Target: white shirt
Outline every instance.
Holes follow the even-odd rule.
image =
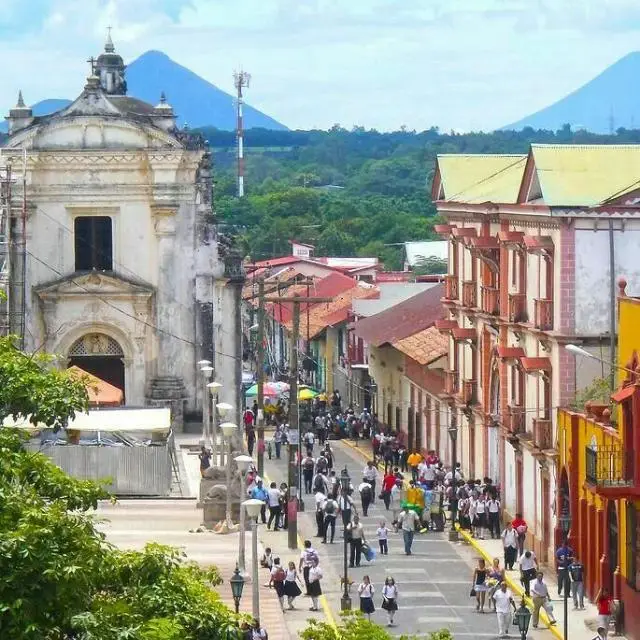
[[[271,488],[267,490],[268,498],[268,503],[270,507],[275,507],[279,506],[279,501],[282,494],[279,489],[275,488]]]
[[[316,508],[318,508],[322,505],[323,505],[326,500],[326,495],[322,492],[317,492],[314,497],[316,506]]]
[[[495,605],[496,613],[501,614],[508,614],[510,611],[510,606],[512,598],[512,594],[508,589],[503,592],[502,589],[498,589],[494,594]]]
[[[382,594],[385,598],[390,599],[397,599],[398,591],[396,585],[385,585],[382,590]]]
[[[368,489],[370,492],[372,488],[370,484],[366,482],[362,482],[358,487],[358,491],[362,494],[363,491],[367,489]]]
[[[519,560],[520,568],[522,571],[529,570],[536,568],[536,556],[532,551],[530,558],[526,558],[525,554],[522,554]]]
[[[338,499],[338,504],[341,511],[351,510],[353,502],[351,498],[349,497],[340,496]]]
[[[362,523],[359,522],[358,524],[349,523],[349,529],[351,532],[351,537],[354,539],[364,539],[364,529]]]
[[[369,583],[370,584],[361,583],[358,588],[358,592],[362,598],[372,598],[375,591],[373,585]]]
[[[426,481],[431,482],[435,480],[435,471],[433,467],[427,465],[423,472],[422,471],[422,476]]]
[[[531,589],[532,595],[544,598],[548,597],[549,593],[547,586],[543,581],[536,580],[531,583]]]
[[[389,530],[386,526],[384,527],[379,527],[377,530],[377,535],[379,540],[387,540],[388,538],[388,534]]]
[[[500,509],[500,501],[498,500],[490,500],[487,502],[488,510],[491,513],[498,513]]]
[[[477,514],[481,514],[485,513],[486,507],[485,501],[481,501],[479,500],[475,502],[475,511]]]
[[[369,480],[376,480],[377,478],[377,470],[376,468],[372,466],[373,467],[366,466],[363,471],[363,477]]]
[[[508,547],[517,548],[517,532],[513,529],[510,530],[506,529],[502,532],[503,545],[506,549]]]
[[[302,552],[300,557],[303,563],[303,566],[312,567],[312,558],[317,556],[316,550],[311,547],[308,549],[304,549]]]
[[[415,531],[415,525],[418,520],[418,517],[414,511],[409,510],[401,513],[399,517],[403,530],[410,531]]]
[[[297,574],[298,573],[294,570],[288,569],[287,568],[286,573],[285,581],[290,582],[295,582]]]

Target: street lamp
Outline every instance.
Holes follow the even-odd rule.
[[[451,457],[452,463],[452,492],[450,500],[451,524],[448,538],[450,542],[457,542],[459,539],[456,527],[457,507],[458,498],[457,497],[457,442],[458,432],[457,417],[454,409],[452,407],[450,425],[448,431],[452,445],[452,453]]]
[[[262,500],[250,499],[243,502],[242,505],[246,510],[251,521],[252,535],[252,609],[253,619],[260,619],[259,610],[259,591],[257,537],[258,517],[261,511],[263,504]]]
[[[343,592],[341,600],[341,611],[347,611],[352,609],[352,601],[349,594],[348,585],[348,572],[347,549],[347,523],[343,520]],[[340,475],[340,483],[343,502],[343,507],[347,506],[348,493],[351,485],[351,481],[346,465]]]
[[[213,410],[212,421],[212,433],[211,437],[212,445],[212,455],[214,462],[214,466],[217,466],[217,424],[218,418],[216,409],[219,390],[224,386],[221,383],[216,381],[212,381],[206,385],[212,397]]]
[[[561,575],[561,579],[565,583],[558,586],[563,588],[564,599],[563,601],[564,607],[564,640],[568,640],[568,598],[570,586],[569,569],[566,565],[567,559],[565,556],[565,569]],[[558,517],[558,521],[563,534],[564,546],[567,547],[568,536],[571,526],[571,516],[566,506]]]
[[[244,579],[246,577],[245,542],[245,531],[246,527],[245,522],[245,509],[240,508],[239,529],[239,562],[240,572]],[[251,457],[245,454],[234,457],[240,472],[240,496],[244,496],[244,478],[246,472],[253,461]]]
[[[531,612],[526,606],[523,598],[519,607],[514,614],[514,622],[518,628],[520,634],[521,640],[525,640],[526,639],[531,617]]]
[[[237,428],[237,424],[229,422],[225,422],[220,425],[227,442],[226,469],[227,490],[226,499],[226,520],[227,528],[230,532],[232,526],[231,515],[231,439]]]
[[[245,582],[243,577],[239,570],[238,564],[237,563],[232,577],[230,580],[231,589],[235,607],[235,613],[238,614],[239,612],[239,607]]]

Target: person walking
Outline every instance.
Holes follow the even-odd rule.
[[[267,529],[271,529],[272,522],[274,524],[274,531],[279,531],[281,508],[281,493],[277,486],[276,482],[271,482],[269,490],[267,491],[269,511],[270,511],[267,525]]]
[[[283,439],[283,433],[282,429],[280,425],[277,425],[273,437],[275,447],[276,459],[280,460],[281,454],[281,450]]]
[[[210,467],[212,455],[211,451],[203,445],[200,452],[198,456],[200,461],[200,472],[202,478],[206,470]]]
[[[366,619],[371,620],[371,615],[376,610],[373,601],[373,596],[375,592],[375,589],[368,575],[364,575],[362,583],[358,587],[358,592],[360,599],[360,610]]]
[[[382,519],[376,533],[378,538],[380,553],[382,555],[388,555],[388,538],[389,530],[384,519]]]
[[[365,538],[363,525],[360,523],[358,515],[354,515],[352,522],[348,525],[347,530],[349,538],[350,548],[350,567],[359,567],[361,562],[362,548]]]
[[[347,494],[341,493],[337,501],[339,509],[341,513],[343,522],[343,526],[348,528],[352,518],[353,504],[353,499]]]
[[[568,568],[574,557],[574,550],[569,546],[565,540],[558,548],[555,555],[557,574],[558,596],[562,597],[563,588],[567,594],[570,590],[570,580]]]
[[[517,535],[518,549],[518,556],[521,556],[524,552],[524,548],[528,526],[521,513],[517,513],[512,523],[512,527],[516,530]]]
[[[486,582],[487,580],[488,572],[486,568],[486,564],[484,559],[480,558],[473,574],[472,584],[473,584],[471,593],[475,595],[477,603],[476,606],[476,610],[484,614],[484,609],[486,597],[486,593],[488,589]]]
[[[391,505],[392,491],[395,485],[396,481],[395,476],[391,473],[386,473],[383,478],[382,485],[382,493],[381,493],[384,504],[387,511],[389,510]]]
[[[413,554],[411,550],[417,524],[419,523],[419,518],[415,512],[405,507],[398,516],[398,523],[401,527],[404,541],[405,554],[409,555]]]
[[[309,575],[315,559],[318,559],[317,551],[312,547],[311,541],[305,539],[303,551],[301,552],[299,564],[299,571],[302,571],[304,581],[306,590],[306,595],[310,596],[309,581]]]
[[[324,576],[319,564],[319,559],[316,555],[312,561],[312,565],[309,570],[309,594],[312,600],[312,605],[309,610],[317,612],[319,609],[318,604],[319,598],[322,594],[320,579]]]
[[[295,598],[302,594],[301,590],[298,585],[299,579],[294,562],[289,562],[284,581],[283,592],[287,597],[288,603],[288,608],[292,611],[294,608],[294,604]]]
[[[600,627],[604,628],[604,633],[603,637],[606,639],[608,635],[609,628],[613,604],[613,600],[606,587],[602,587],[598,592],[594,600],[597,607]]]
[[[531,595],[533,603],[532,623],[533,628],[537,628],[539,623],[539,618],[540,608],[543,607],[547,613],[550,621],[550,625],[555,625],[556,621],[553,615],[553,608],[549,605],[550,597],[548,588],[546,584],[543,580],[543,573],[538,571],[536,579],[531,586]]]
[[[491,539],[496,539],[500,537],[500,516],[501,502],[495,497],[491,497],[486,502],[488,521],[488,527]]]
[[[324,538],[324,507],[327,501],[327,497],[323,491],[319,491],[315,493],[314,499],[316,508],[316,513],[315,517],[316,521],[317,532],[315,537],[319,537]]]
[[[280,557],[274,557],[273,562],[273,566],[270,572],[270,581],[269,586],[273,586],[276,592],[282,611],[284,611],[284,582],[286,578],[286,572],[280,563]]]
[[[372,498],[373,494],[372,488],[368,481],[363,478],[363,482],[358,486],[358,490],[360,494],[361,499],[362,511],[364,517],[368,516],[368,510],[373,500]]]
[[[324,513],[323,538],[322,542],[326,544],[327,542],[327,534],[331,528],[330,543],[333,544],[335,535],[336,521],[337,514],[339,510],[337,502],[330,495],[324,503]]]
[[[507,588],[507,583],[502,581],[493,596],[493,600],[498,623],[498,634],[500,638],[504,638],[508,637],[508,632],[511,620],[511,608],[516,612],[516,606],[512,594]]]
[[[518,544],[518,536],[511,522],[508,522],[501,535],[504,552],[504,561],[506,570],[512,571],[517,558]]]
[[[312,492],[314,471],[315,465],[315,461],[312,456],[308,453],[305,457],[302,462],[302,470],[304,483],[305,493],[308,494]]]
[[[519,559],[519,562],[521,574],[521,582],[525,591],[525,596],[530,597],[530,584],[536,577],[538,565],[537,559],[534,553],[528,550],[526,550]]]
[[[418,481],[419,474],[418,467],[423,460],[422,455],[416,451],[413,451],[407,458],[407,462],[412,474],[412,478],[414,481]]]
[[[387,611],[388,621],[387,626],[393,626],[395,613],[398,609],[397,601],[398,599],[398,590],[393,577],[388,576],[385,580],[384,586],[382,590],[382,608]]]
[[[574,559],[569,566],[569,574],[571,581],[571,595],[573,599],[573,610],[584,610],[584,567],[582,563]]]
[[[473,522],[474,533],[474,537],[484,541],[484,532],[487,527],[486,506],[486,502],[484,496],[480,496],[472,502],[472,507],[475,514]]]
[[[371,503],[375,502],[376,483],[378,475],[377,469],[372,461],[368,461],[363,471],[363,476],[364,480],[370,484],[372,492]]]
[[[489,570],[488,579],[489,593],[488,591],[489,609],[490,611],[495,604],[493,596],[501,585],[505,580],[505,570],[500,567],[500,562],[499,558],[493,558],[492,566]]]
[[[260,479],[256,481],[256,486],[251,490],[250,497],[253,499],[261,500],[263,504],[261,508],[261,518],[262,524],[266,524],[266,507],[268,500],[268,495],[266,490],[264,489],[262,480]]]

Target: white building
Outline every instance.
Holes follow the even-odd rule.
[[[222,395],[236,403],[236,379],[241,373],[234,358],[238,348],[235,328],[236,314],[229,312],[237,287],[230,287],[220,258],[212,208],[211,160],[202,139],[177,128],[174,114],[163,95],[156,107],[126,95],[125,65],[108,38],[104,51],[92,65],[92,72],[78,98],[70,106],[50,115],[35,118],[21,98],[8,117],[10,137],[2,151],[2,162],[11,162],[14,176],[24,171],[24,193],[21,178],[13,184],[11,215],[17,218],[25,203],[25,226],[13,223],[14,246],[26,245],[25,274],[18,259],[12,260],[9,314],[11,329],[24,322],[25,350],[41,349],[60,356],[63,366],[74,364],[123,389],[126,405],[172,405],[175,425],[180,425],[183,411],[194,413],[201,407],[198,360],[206,359],[216,362],[216,378],[224,384]]]

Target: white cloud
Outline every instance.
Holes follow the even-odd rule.
[[[18,87],[24,89],[26,100],[35,101],[47,97],[74,97],[79,92],[87,71],[86,59],[100,51],[107,26],[112,25],[115,44],[125,59],[131,59],[149,49],[159,49],[223,89],[232,90],[232,71],[241,65],[254,76],[247,100],[292,127],[329,126],[337,121],[348,127],[354,123],[388,129],[404,125],[419,129],[437,125],[444,129],[490,128],[511,122],[560,98],[636,47],[640,39],[640,1],[626,0],[234,0],[30,0],[43,4],[42,21],[35,28],[13,29],[11,38],[0,39],[0,53],[6,62],[0,93],[0,103],[5,111],[14,103]],[[2,8],[13,6],[11,25],[20,19],[17,8],[31,3],[0,0]]]

